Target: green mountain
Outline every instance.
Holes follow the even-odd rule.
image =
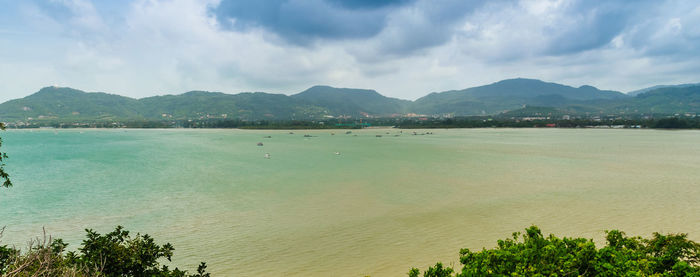
[[[685,85],[683,86],[677,86],[663,87],[642,93],[627,101],[620,103],[614,103],[610,110],[620,112],[652,114],[669,114],[700,113],[700,85]]]
[[[216,92],[193,91],[178,95],[167,95],[136,99],[99,92],[89,93],[69,88],[47,87],[29,96],[0,104],[0,121],[11,122],[15,121],[48,120],[63,122],[105,120],[176,120],[217,118],[249,120],[287,120],[291,119],[309,120],[341,116],[361,117],[372,116],[379,117],[411,113],[431,115],[438,114],[469,115],[528,113],[539,114],[567,114],[574,115],[597,114],[667,114],[700,113],[700,85],[689,85],[665,87],[650,90],[633,97],[614,91],[600,90],[590,86],[573,87],[529,79],[510,79],[483,86],[461,90],[432,93],[415,101],[386,97],[373,90],[338,88],[326,86],[315,86],[295,95],[271,94],[262,92],[231,94]]]
[[[128,120],[137,119],[148,120],[171,119],[195,119],[218,118],[250,120],[271,119],[297,119],[302,120],[345,115],[354,117],[375,116],[383,116],[406,112],[411,101],[385,97],[373,90],[334,88],[326,86],[315,86],[292,96],[259,92],[251,93],[228,94],[217,92],[193,91],[178,95],[157,96],[137,99],[102,93],[89,93],[69,88],[47,87],[27,97],[0,104],[0,119],[7,121],[32,119],[75,120],[117,119]]]
[[[137,100],[131,98],[110,94],[98,92],[94,93],[86,93],[82,91],[69,88],[53,87],[45,87],[36,93],[21,99],[11,100],[0,105],[0,119],[8,121],[11,120],[23,120],[29,118],[39,119],[44,118],[48,119],[53,118],[70,119],[83,118],[106,119],[117,118],[135,118],[139,117],[139,104]]]
[[[629,98],[625,94],[614,91],[600,90],[591,86],[582,86],[578,88],[554,83],[543,82],[539,80],[518,78],[505,80],[488,85],[470,88],[462,90],[432,93],[415,101],[411,109],[418,113],[429,114],[452,113],[456,115],[467,115],[496,114],[520,108],[526,105],[536,106],[561,107],[580,104],[586,106],[586,101],[601,100],[611,100]]]
[[[688,84],[681,86],[665,86],[639,94],[634,97],[629,97],[618,99],[599,99],[576,102],[569,105],[537,107],[531,106],[502,113],[503,116],[533,116],[539,114],[543,114],[556,115],[612,114],[625,115],[659,115],[690,114],[700,114],[700,85],[689,86]]]
[[[295,100],[286,95],[262,93],[242,93],[234,95],[215,92],[194,91],[179,95],[172,95],[160,96],[137,99],[103,93],[89,93],[69,88],[47,87],[36,93],[21,99],[13,100],[0,104],[0,119],[5,121],[39,119],[64,121],[77,120],[143,120],[176,119],[228,118],[237,119],[289,119],[295,116],[310,118],[321,117],[325,108],[312,106]]]
[[[184,94],[149,97],[138,100],[143,106],[139,114],[146,118],[164,118],[187,119],[220,118],[251,120],[256,119],[291,119],[296,117],[301,118],[316,118],[325,113],[323,108],[301,102],[281,94],[272,94],[260,92],[250,93],[242,93],[233,95],[216,92],[193,91]]]
[[[633,91],[628,92],[627,94],[632,96],[636,96],[640,94],[659,89],[664,88],[680,88],[696,86],[700,85],[700,83],[696,83],[694,84],[690,84],[670,85],[658,85]]]
[[[393,114],[402,114],[407,112],[412,101],[386,97],[373,90],[342,88],[335,88],[327,86],[314,86],[300,93],[290,96],[294,99],[317,106],[324,107],[332,114],[339,115],[346,115],[354,117],[362,117],[365,115],[372,115],[385,116]]]

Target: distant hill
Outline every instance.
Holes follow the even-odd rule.
[[[526,105],[558,107],[585,103],[585,101],[623,99],[629,96],[617,91],[600,90],[591,86],[582,86],[578,88],[554,83],[550,83],[539,80],[518,78],[505,80],[488,85],[470,88],[462,90],[432,93],[415,101],[412,107],[416,112],[429,114],[440,113],[451,113],[459,115],[495,114],[520,108]]]
[[[642,93],[626,102],[616,104],[612,110],[615,111],[627,111],[628,113],[667,114],[700,113],[700,85],[684,85],[682,86],[672,86],[659,88]]]
[[[233,95],[216,92],[193,91],[179,95],[171,95],[159,96],[137,99],[102,93],[89,93],[69,88],[47,87],[36,93],[21,99],[13,100],[0,104],[0,119],[5,121],[34,119],[79,120],[143,120],[220,118],[253,120],[254,119],[291,119],[297,116],[301,118],[317,118],[323,115],[325,109],[302,103],[282,94],[254,93],[242,93]]]
[[[292,96],[260,92],[232,94],[217,92],[193,91],[178,95],[165,95],[137,99],[99,92],[90,93],[70,88],[47,87],[29,96],[0,104],[0,121],[52,120],[66,122],[80,120],[120,120],[205,119],[209,118],[251,120],[310,120],[341,116],[362,117],[370,116],[381,117],[412,113],[429,115],[442,114],[462,115],[531,114],[602,114],[655,114],[700,113],[700,85],[666,86],[643,92],[634,97],[616,91],[600,90],[591,86],[574,87],[530,79],[510,79],[487,85],[460,90],[432,93],[415,101],[386,97],[373,90],[315,86]]]
[[[373,90],[341,88],[335,88],[327,86],[314,86],[302,92],[292,96],[292,98],[317,106],[324,107],[331,113],[338,115],[347,115],[355,117],[360,117],[366,114],[384,116],[394,114],[400,114],[407,113],[412,101],[386,97]]]
[[[669,85],[658,85],[642,89],[629,92],[627,94],[631,96],[636,96],[640,94],[645,93],[649,91],[655,90],[663,88],[680,88],[687,87],[696,86],[700,85],[700,83],[696,83],[694,84],[689,84]]]
[[[60,118],[64,119],[85,118],[105,119],[118,118],[138,118],[139,114],[140,106],[137,100],[131,98],[110,94],[97,92],[95,93],[86,93],[82,91],[69,88],[53,87],[44,87],[37,92],[24,98],[13,100],[0,104],[0,119],[5,120],[14,120],[30,118]]]
[[[216,92],[193,91],[184,94],[149,97],[138,100],[144,107],[140,113],[146,118],[154,118],[171,117],[177,119],[219,118],[252,120],[257,119],[290,119],[295,117],[304,118],[316,118],[323,113],[323,108],[314,106],[292,99],[288,96],[280,94],[272,94],[260,92],[250,93],[241,93],[233,95]]]
[[[338,88],[326,86],[315,86],[292,96],[259,92],[251,93],[227,94],[219,92],[193,91],[178,95],[166,95],[135,99],[102,93],[90,93],[69,88],[47,87],[27,97],[0,104],[0,120],[52,119],[69,120],[122,119],[143,119],[148,120],[171,119],[195,119],[218,118],[250,120],[271,119],[297,119],[302,120],[344,115],[355,117],[382,116],[405,113],[411,101],[386,97],[373,90]]]

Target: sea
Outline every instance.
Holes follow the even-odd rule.
[[[0,243],[22,248],[33,238],[60,238],[69,243],[69,250],[78,250],[88,228],[104,234],[121,225],[133,234],[149,234],[159,243],[171,243],[176,250],[172,262],[167,264],[192,271],[203,260],[215,276],[404,276],[413,267],[425,268],[439,261],[459,268],[459,249],[494,248],[498,239],[510,238],[512,234],[535,224],[547,235],[591,238],[602,247],[606,230],[619,229],[630,235],[648,237],[653,233],[688,233],[690,238],[700,242],[700,132],[619,129],[442,129],[420,130],[370,128],[357,130],[119,129],[59,129],[9,130],[0,133],[3,140],[1,151],[8,154],[5,168],[10,174],[14,187],[0,190],[0,225],[5,227]]]

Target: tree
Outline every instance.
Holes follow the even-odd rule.
[[[517,232],[512,235],[512,239],[499,240],[496,248],[474,252],[464,248],[460,252],[460,261],[463,266],[461,272],[454,272],[452,268],[444,268],[440,262],[424,271],[423,277],[478,276],[700,276],[700,244],[687,239],[687,234],[675,234],[663,235],[655,232],[650,240],[639,237],[626,237],[625,233],[617,230],[607,231],[607,245],[598,250],[591,239],[579,238],[559,238],[553,235],[544,236],[538,227],[532,226],[523,234]],[[407,274],[411,277],[419,277],[420,271],[414,268]]]
[[[174,250],[173,246],[168,243],[159,246],[150,236],[137,234],[133,237],[119,225],[113,232],[102,235],[88,228],[86,238],[77,252],[70,252],[66,251],[68,244],[59,239],[44,238],[32,240],[25,253],[6,246],[0,246],[0,276],[14,277],[27,276],[117,277],[130,276],[185,277],[211,277],[206,271],[206,263],[201,263],[193,275],[177,268],[171,269],[159,262],[164,259],[170,261]]]
[[[692,123],[687,120],[683,119],[680,119],[676,117],[672,117],[670,118],[666,118],[658,120],[653,126],[654,128],[671,129],[682,129],[693,128]]]
[[[9,176],[5,171],[4,169],[5,163],[4,163],[8,156],[4,153],[0,151],[0,183],[1,181],[0,187],[4,187],[7,188],[12,186]],[[5,126],[4,123],[0,122],[0,130],[5,130]],[[2,138],[0,138],[0,149],[2,145]]]

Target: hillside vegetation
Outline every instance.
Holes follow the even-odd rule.
[[[231,119],[248,121],[259,120],[313,120],[329,118],[370,118],[414,115],[460,116],[497,115],[532,106],[556,109],[555,114],[582,115],[608,114],[629,115],[654,115],[695,114],[700,113],[700,85],[691,85],[663,87],[646,91],[635,96],[630,96],[616,91],[600,90],[591,86],[574,87],[530,79],[510,79],[483,86],[461,90],[432,93],[415,101],[403,100],[384,96],[373,90],[338,88],[326,86],[315,86],[292,96],[260,92],[231,94],[217,92],[193,91],[178,95],[167,95],[136,99],[105,93],[89,93],[69,88],[47,87],[32,95],[0,104],[0,121],[9,122],[49,121],[58,122],[84,121],[173,120]]]

